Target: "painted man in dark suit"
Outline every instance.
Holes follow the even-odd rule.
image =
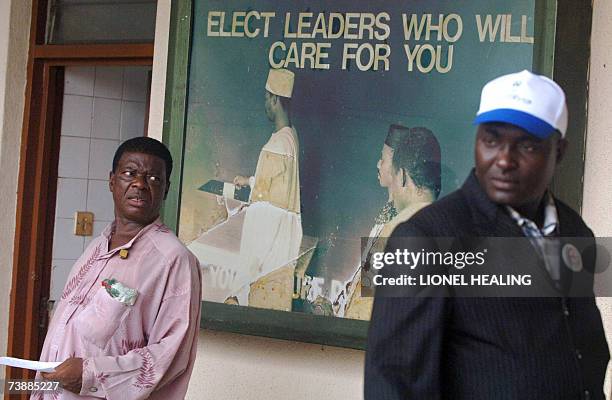
[[[372,314],[366,358],[365,379],[365,400],[426,399],[516,400],[543,399],[604,399],[603,384],[609,353],[599,312],[593,297],[572,297],[562,293],[551,297],[410,297],[390,298],[377,296]],[[548,262],[541,244],[549,237],[563,239],[573,237],[593,238],[593,233],[575,211],[554,197],[548,189],[556,167],[566,150],[567,110],[563,90],[550,79],[524,71],[494,79],[483,88],[480,107],[476,117],[475,168],[459,190],[423,209],[393,232],[391,240],[404,237],[523,237],[531,248],[518,252],[557,285],[568,274],[563,265]],[[512,268],[511,261],[502,261],[497,268]],[[391,241],[386,252],[395,250]],[[537,264],[538,254],[543,261]]]

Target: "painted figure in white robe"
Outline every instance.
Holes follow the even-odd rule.
[[[241,238],[240,252],[243,263],[242,276],[240,280],[242,284],[236,295],[237,304],[248,305],[249,284],[277,269],[285,266],[298,258],[302,236],[302,228],[300,212],[299,143],[296,130],[291,124],[290,113],[290,102],[293,88],[294,74],[290,71],[283,69],[271,69],[266,83],[265,102],[265,110],[268,118],[274,125],[275,130],[260,152],[255,174],[250,177],[236,176],[233,183],[239,186],[251,186],[250,203],[246,211]]]

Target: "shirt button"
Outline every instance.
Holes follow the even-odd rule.
[[[578,350],[575,351],[575,352],[577,359],[581,360],[583,357],[580,351]],[[587,390],[586,392],[588,392]]]
[[[567,318],[570,314],[570,312],[568,308],[566,306],[563,311],[564,314]]]
[[[97,392],[98,389],[95,387],[91,387],[90,390],[92,392]]]
[[[590,394],[589,390],[585,390],[584,393],[584,400],[590,400],[591,396],[590,398]]]

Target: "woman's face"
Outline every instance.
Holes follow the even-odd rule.
[[[394,175],[392,163],[393,155],[393,149],[384,143],[381,152],[381,156],[377,164],[378,171],[378,175],[379,183],[381,187],[388,187],[392,184]]]

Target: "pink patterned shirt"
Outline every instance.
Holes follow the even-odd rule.
[[[159,219],[141,230],[129,243],[108,252],[112,224],[99,237],[94,239],[72,269],[48,330],[41,356],[41,361],[63,361],[71,356],[84,358],[81,397],[65,390],[54,394],[33,394],[31,399],[81,399],[85,398],[128,399],[184,399],[195,359],[200,317],[201,287],[201,274],[197,259]],[[112,278],[139,292],[134,306],[127,306],[111,297],[100,282]],[[127,258],[120,257],[120,249],[128,249]]]

